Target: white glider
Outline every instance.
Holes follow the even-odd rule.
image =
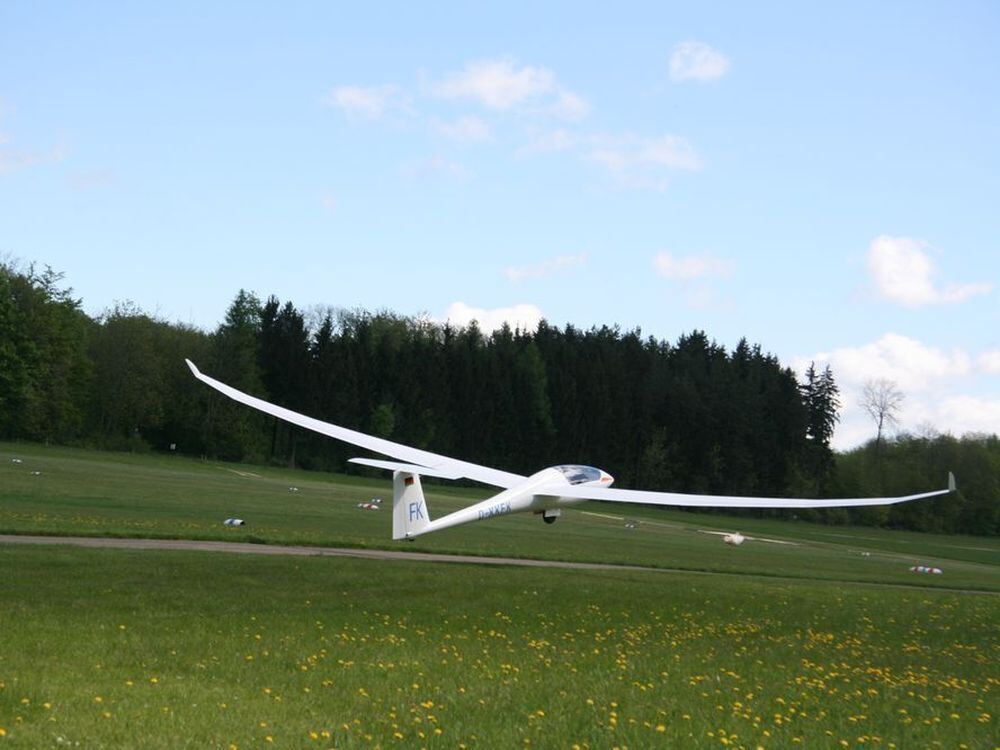
[[[749,508],[812,508],[886,505],[947,494],[955,489],[954,477],[949,473],[949,488],[899,497],[840,499],[811,499],[744,497],[684,494],[610,488],[614,477],[601,469],[579,465],[562,465],[545,468],[528,477],[478,465],[393,442],[309,417],[249,395],[201,373],[190,360],[185,360],[195,377],[231,399],[298,426],[391,457],[397,461],[352,457],[352,463],[393,471],[393,539],[411,539],[427,533],[471,522],[519,512],[530,512],[541,515],[546,523],[554,523],[561,513],[561,508],[588,500],[671,506]],[[422,491],[421,476],[449,479],[464,478],[501,488],[499,494],[435,520],[430,519]]]
[[[714,535],[722,537],[722,541],[728,545],[735,546],[740,546],[746,541],[750,540],[782,545],[798,546],[798,543],[789,541],[743,535],[740,531],[732,532],[716,531],[699,529],[699,533]]]

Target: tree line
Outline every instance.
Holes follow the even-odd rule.
[[[0,263],[0,438],[80,444],[113,449],[164,450],[235,461],[270,462],[310,469],[344,471],[357,449],[296,428],[233,403],[194,382],[183,361],[189,357],[204,371],[238,388],[297,411],[414,446],[525,474],[558,462],[591,463],[610,471],[621,486],[700,493],[819,497],[906,493],[940,485],[948,467],[929,477],[929,467],[939,464],[983,478],[944,500],[882,512],[811,510],[800,513],[816,520],[995,534],[1000,528],[1000,449],[995,438],[898,440],[880,447],[872,461],[864,449],[839,456],[830,449],[840,399],[832,371],[810,368],[802,382],[774,356],[743,339],[730,352],[697,329],[670,342],[607,326],[585,330],[540,323],[534,332],[501,328],[487,335],[474,323],[461,328],[391,313],[324,309],[307,315],[293,304],[241,290],[229,305],[224,321],[212,332],[158,319],[125,302],[92,319],[56,273]]]

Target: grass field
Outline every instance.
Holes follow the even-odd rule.
[[[589,503],[570,509],[551,527],[530,515],[516,515],[435,533],[401,545],[391,541],[391,482],[386,475],[371,479],[199,461],[177,456],[140,456],[0,443],[0,533],[35,533],[165,537],[353,546],[606,562],[779,576],[884,582],[1000,591],[1000,539],[942,536],[691,513],[663,509]],[[429,512],[439,516],[488,495],[486,490],[427,485]],[[699,531],[738,529],[745,533],[794,543],[749,542],[737,549],[727,547],[716,537]],[[376,496],[384,498],[387,509],[377,512],[358,510],[356,503]],[[921,576],[908,572],[912,565],[938,566],[946,572],[940,576]],[[244,518],[248,526],[235,529],[223,527],[222,521],[229,516]],[[625,529],[624,516],[641,521],[635,530]]]
[[[747,574],[722,576],[680,572],[578,571],[323,558],[261,557],[206,553],[0,546],[0,746],[192,748],[308,747],[589,748],[633,747],[840,748],[997,748],[996,692],[1000,686],[1000,596],[1000,580],[997,540],[912,534],[629,508],[639,528],[625,530],[620,509],[597,505],[568,513],[551,527],[532,517],[509,517],[431,535],[403,548],[613,562]],[[389,513],[359,511],[354,503],[389,491],[387,482],[185,460],[0,444],[0,532],[158,536],[391,547]],[[737,527],[744,532],[795,543],[751,542],[733,550],[701,530]],[[466,503],[471,491],[434,488],[427,501],[436,515]],[[906,568],[919,562],[944,568],[942,576],[914,576]],[[234,514],[249,520],[245,529],[226,529],[220,521]]]
[[[0,723],[8,745],[20,747],[297,747],[767,747],[994,747],[996,717],[999,602],[996,596],[668,573],[566,571],[308,558],[260,558],[224,554],[1,547]]]

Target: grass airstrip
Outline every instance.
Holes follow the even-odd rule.
[[[0,747],[297,748],[301,747],[594,748],[628,747],[833,748],[997,748],[997,691],[1000,686],[1000,543],[991,539],[895,533],[866,529],[592,505],[570,510],[552,527],[531,516],[503,518],[423,537],[404,549],[625,563],[686,570],[680,572],[590,571],[347,559],[0,545]],[[391,492],[387,481],[195,461],[176,456],[141,456],[0,444],[0,532],[190,538],[364,547],[391,546],[389,511],[361,511],[355,504]],[[484,494],[464,488],[427,487],[431,514],[442,514]],[[731,549],[707,531],[735,529],[766,539]],[[939,577],[908,572],[916,564],[941,567]],[[246,519],[247,526],[231,530],[220,523],[230,515]]]

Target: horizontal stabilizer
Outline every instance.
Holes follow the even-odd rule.
[[[375,459],[359,458],[351,458],[348,462],[391,471],[398,471],[413,474],[454,480],[460,478],[462,474],[441,469],[416,465]]]

